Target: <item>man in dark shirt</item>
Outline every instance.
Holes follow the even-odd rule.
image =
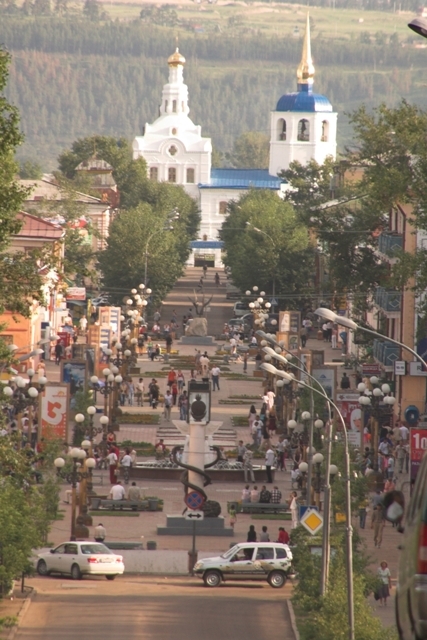
[[[267,490],[265,485],[263,485],[260,494],[259,502],[262,503],[270,503],[271,497],[271,493]]]

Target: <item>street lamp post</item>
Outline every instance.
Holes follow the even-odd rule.
[[[329,398],[327,400],[331,407],[333,407],[337,414],[341,423],[343,435],[345,451],[344,460],[345,480],[346,524],[346,560],[347,582],[348,622],[348,634],[349,640],[355,640],[354,615],[353,572],[353,555],[352,542],[353,530],[351,520],[351,489],[349,445],[346,425],[343,417],[337,405]],[[261,368],[284,378],[292,379],[292,375],[282,370],[277,370],[274,366],[264,363]],[[325,398],[324,393],[300,380],[299,384],[305,387],[313,390],[313,392]],[[330,542],[329,538],[326,543],[329,547]]]
[[[11,386],[7,385],[3,388],[3,394],[8,398],[8,402],[13,406],[16,417],[18,430],[22,426],[21,421],[22,413],[28,409],[28,434],[29,438],[26,440],[31,442],[32,447],[35,447],[38,439],[38,431],[35,432],[35,437],[33,437],[32,432],[34,417],[34,411],[37,409],[39,393],[43,391],[48,379],[42,375],[38,377],[37,387],[33,382],[33,378],[35,374],[34,370],[30,368],[26,371],[29,378],[28,382],[21,376],[17,376],[10,381],[16,385],[15,391]]]
[[[57,474],[71,484],[72,488],[71,530],[70,538],[71,542],[76,540],[76,495],[77,483],[88,477],[88,471],[80,470],[82,463],[86,458],[86,450],[75,447],[76,448],[71,449],[70,454],[72,461],[72,468],[70,472],[66,473],[62,472],[62,470],[65,465],[65,460],[61,457],[55,459],[54,464],[57,469]],[[88,470],[94,468],[96,464],[95,460],[89,457],[86,461],[86,467]]]
[[[275,252],[276,250],[276,244],[274,240],[268,233],[261,229],[253,225],[251,222],[247,221],[246,224],[247,226],[252,228],[256,233],[264,235],[269,241],[273,248]],[[273,275],[272,290],[272,296],[274,300],[275,298],[276,275],[276,267],[275,269],[272,275]]]
[[[173,227],[172,222],[179,219],[180,215],[176,207],[175,207],[170,214],[168,214],[167,218],[162,228],[156,231],[149,236],[146,243],[145,250],[145,260],[144,279],[145,287],[147,284],[148,258],[148,251],[149,245],[153,237],[157,235],[166,231],[172,231]]]

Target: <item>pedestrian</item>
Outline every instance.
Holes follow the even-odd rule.
[[[289,508],[291,513],[292,529],[295,529],[298,525],[298,510],[297,495],[296,491],[292,491],[290,495],[290,501]]]
[[[268,420],[268,429],[271,434],[276,432],[277,424],[276,413],[274,407],[270,410]]]
[[[144,399],[144,385],[143,378],[139,378],[139,379],[135,386],[135,397],[137,402],[137,406],[142,407],[144,403],[143,401]]]
[[[344,329],[341,333],[340,331],[339,337],[341,338],[342,344],[342,353],[343,355],[347,355],[347,333]]]
[[[140,487],[137,487],[135,482],[132,482],[132,484],[128,491],[128,500],[135,501],[140,501],[141,499],[141,492],[139,488]]]
[[[383,531],[385,524],[385,520],[383,510],[383,506],[379,503],[374,510],[372,516],[371,527],[374,531],[374,545],[379,548],[381,547]]]
[[[81,335],[85,335],[86,333],[88,323],[87,319],[85,315],[84,315],[80,318],[79,323],[79,327]]]
[[[391,575],[387,562],[383,561],[380,565],[377,571],[377,575],[379,579],[380,585],[377,591],[377,595],[379,596],[380,606],[387,606],[387,599],[390,595],[390,589],[392,588],[391,581]]]
[[[135,386],[133,382],[132,378],[129,378],[127,382],[127,397],[129,406],[133,406],[133,402],[135,391]]]
[[[233,530],[237,519],[237,513],[234,505],[232,505],[229,510],[230,520],[230,526]]]
[[[170,421],[171,415],[171,410],[173,402],[173,398],[170,389],[168,389],[164,397],[164,416],[166,420],[166,421]]]
[[[247,536],[247,542],[257,542],[257,536],[254,525],[251,525],[250,524],[249,529]]]
[[[274,463],[275,455],[273,450],[272,450],[270,446],[266,452],[265,460],[267,479],[267,483],[271,483],[273,482],[271,470]]]
[[[369,504],[369,501],[366,497],[361,503],[359,509],[359,523],[360,529],[365,529],[367,513],[368,508]]]
[[[270,502],[274,504],[280,504],[281,502],[282,494],[280,490],[279,490],[277,486],[274,486],[273,490],[272,490],[270,498]]]
[[[177,376],[177,380],[178,390],[179,394],[181,394],[185,385],[185,379],[183,374],[181,370],[179,369],[178,368]]]
[[[338,328],[336,324],[334,324],[332,329],[331,346],[334,351],[337,347]]]
[[[64,351],[62,342],[58,340],[55,346],[54,353],[55,351],[55,364],[59,366],[61,360],[63,356]]]
[[[245,476],[245,482],[248,482],[248,474],[251,482],[255,482],[255,478],[254,469],[252,465],[252,460],[253,454],[250,449],[246,449],[245,453],[243,457],[243,472]]]
[[[250,503],[250,498],[251,494],[249,485],[247,484],[243,490],[242,491],[242,503]]]
[[[243,372],[246,373],[247,373],[248,356],[248,352],[246,351],[243,356]]]
[[[283,437],[280,437],[278,443],[276,447],[277,465],[277,469],[281,471],[285,470],[286,472],[285,455],[285,450],[286,446],[285,441]]]
[[[246,452],[246,448],[243,442],[243,440],[239,440],[237,448],[237,462],[243,463],[244,459],[244,456]]]
[[[112,487],[110,491],[109,497],[114,501],[124,500],[126,498],[125,493],[124,487],[122,486],[120,481],[118,481]]]
[[[160,392],[159,387],[157,383],[157,380],[153,378],[149,386],[149,390],[150,404],[154,410],[157,406],[159,399],[159,394]]]
[[[118,457],[114,450],[111,447],[107,456],[107,461],[109,465],[109,470],[110,484],[115,484],[116,480],[116,471],[117,467]]]
[[[212,383],[212,389],[214,392],[216,387],[217,388],[219,392],[220,389],[219,384],[220,368],[216,365],[214,365],[211,371]]]
[[[167,386],[170,388],[175,383],[177,378],[177,374],[174,369],[173,367],[172,367],[168,374],[167,379]]]
[[[267,490],[265,485],[263,485],[261,491],[260,490],[259,501],[260,503],[269,504],[271,499],[271,495],[270,491]]]
[[[185,421],[187,420],[188,410],[188,399],[187,392],[185,389],[182,394],[179,396],[178,401],[178,406],[180,413],[180,420]]]
[[[249,428],[251,429],[253,423],[257,418],[256,410],[254,405],[251,405],[248,416],[248,420]]]
[[[284,527],[279,527],[279,532],[277,542],[283,544],[288,544],[290,539],[290,537],[286,530],[285,531]]]
[[[300,331],[300,335],[301,345],[302,348],[305,348],[307,340],[308,335],[307,334],[307,329],[304,327],[302,327]]]
[[[266,525],[262,526],[262,531],[260,535],[259,541],[262,542],[270,542],[270,538],[268,533],[268,529]]]
[[[173,401],[173,406],[176,406],[177,403],[178,387],[176,382],[174,382],[171,388],[172,399]]]
[[[396,458],[397,458],[398,473],[402,473],[403,471],[404,463],[406,455],[405,446],[400,442],[399,442],[395,449]]]
[[[171,353],[171,348],[173,343],[173,339],[169,331],[166,335],[165,339],[166,349],[166,353],[169,354]]]
[[[106,535],[106,530],[101,522],[95,527],[94,532],[94,538],[96,542],[103,543],[105,539]]]
[[[202,356],[201,356],[199,361],[201,369],[201,372],[202,378],[208,378],[209,366],[209,358],[207,353],[206,350]],[[218,375],[219,377],[219,372]]]
[[[251,491],[251,503],[258,503],[260,494],[259,493],[258,488],[255,484],[253,488]]]
[[[346,373],[344,372],[341,379],[340,386],[342,390],[349,389],[350,387],[350,380]]]

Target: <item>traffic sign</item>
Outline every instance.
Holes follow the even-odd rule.
[[[276,298],[274,297],[273,296],[270,300],[270,304],[273,306],[277,306],[278,304],[278,302]]]
[[[185,517],[186,520],[200,521],[204,519],[204,512],[199,510],[194,510],[186,512]]]
[[[308,532],[314,535],[323,527],[323,518],[317,510],[313,509],[307,509],[300,521],[300,524],[302,524]]]
[[[189,509],[194,510],[199,510],[203,506],[204,502],[204,496],[197,491],[192,491],[186,495],[184,499],[186,505]]]

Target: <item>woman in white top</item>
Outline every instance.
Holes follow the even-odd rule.
[[[379,596],[381,607],[382,605],[386,606],[386,601],[390,594],[391,584],[391,574],[388,568],[387,562],[382,561],[377,571],[378,576],[380,581],[380,585],[377,592]]]
[[[298,526],[298,511],[297,494],[294,490],[290,495],[290,503],[289,508],[291,512],[291,517],[292,523],[291,528],[294,529]]]
[[[254,405],[251,405],[248,416],[249,429],[251,429],[254,422],[255,422],[257,413]]]

